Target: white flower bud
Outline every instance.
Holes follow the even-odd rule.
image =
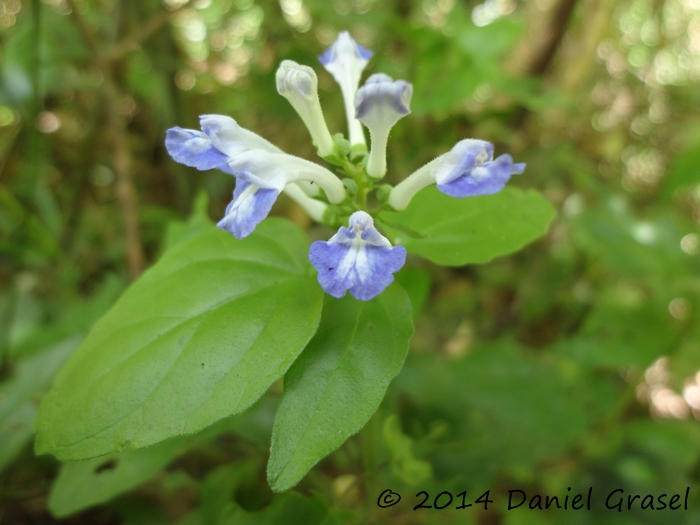
[[[333,141],[323,115],[318,95],[318,82],[316,74],[310,67],[301,65],[289,60],[285,60],[280,65],[276,74],[276,80],[278,93],[288,99],[291,104],[300,116],[310,133],[313,141],[317,148],[320,156],[324,157],[334,153]]]

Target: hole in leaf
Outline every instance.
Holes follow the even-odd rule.
[[[109,471],[115,469],[117,465],[117,461],[113,459],[111,459],[102,463],[97,467],[95,469],[93,473],[98,474],[105,471]]]

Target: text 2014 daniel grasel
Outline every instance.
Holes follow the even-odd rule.
[[[554,496],[528,493],[520,489],[508,489],[507,510],[547,510],[551,509],[574,510],[590,510],[595,499],[595,508],[600,508],[604,504],[605,509],[620,512],[638,510],[688,510],[690,487],[686,487],[685,493],[639,494],[626,492],[623,488],[617,488],[604,493],[605,499],[595,494],[592,486],[586,492],[574,493],[569,486],[566,494]],[[443,491],[433,496],[427,491],[420,491],[415,495],[417,503],[412,510],[425,509],[441,510],[452,508],[459,510],[482,506],[487,511],[497,503],[493,499],[503,500],[497,495],[491,500],[491,491],[487,490],[477,498],[463,491],[455,495],[449,491]],[[379,496],[377,503],[378,508],[388,508],[399,504],[403,496],[398,493],[386,488]]]

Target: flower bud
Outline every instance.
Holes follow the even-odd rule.
[[[278,93],[288,99],[291,104],[300,116],[310,133],[313,141],[317,148],[320,156],[324,157],[333,154],[333,141],[323,115],[318,95],[318,83],[316,73],[310,68],[285,59],[280,65],[276,74],[276,80]]]
[[[324,67],[334,78],[340,86],[344,101],[349,130],[349,140],[352,145],[365,144],[362,127],[355,117],[354,97],[359,85],[362,72],[366,66],[373,53],[359,45],[348,32],[342,31],[330,48],[326,50],[319,60]]]

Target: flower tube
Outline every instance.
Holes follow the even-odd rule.
[[[389,76],[379,73],[369,77],[363,87],[358,90],[355,96],[356,117],[370,130],[371,146],[367,167],[367,173],[374,178],[382,178],[386,173],[386,148],[390,130],[400,118],[410,113],[410,103],[413,91],[413,85],[403,80],[393,81]]]

